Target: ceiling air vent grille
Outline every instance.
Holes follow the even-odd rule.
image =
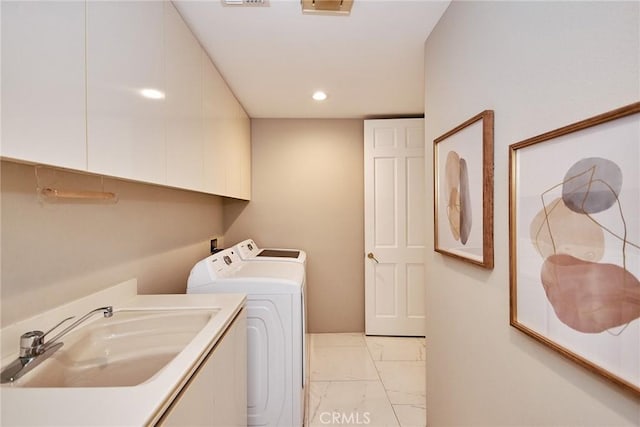
[[[265,7],[269,6],[269,0],[221,0],[224,6],[244,6],[261,7]]]
[[[302,12],[306,14],[308,13],[336,15],[349,15],[351,11],[353,0],[301,0]]]

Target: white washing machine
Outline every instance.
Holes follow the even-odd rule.
[[[306,255],[305,251],[298,249],[272,248],[259,248],[255,242],[250,238],[239,243],[233,247],[243,261],[255,261],[289,261],[301,263],[306,266]]]
[[[290,262],[243,262],[234,249],[225,249],[200,261],[191,269],[186,290],[188,294],[209,293],[247,293],[247,332],[248,382],[247,386],[248,416],[247,424],[251,426],[302,426],[304,417],[304,400],[307,372],[305,305],[305,270],[303,264]]]

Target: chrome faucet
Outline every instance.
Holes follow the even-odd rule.
[[[101,312],[106,319],[113,315],[113,310],[112,306],[106,306],[92,310],[74,322],[52,338],[44,342],[45,337],[64,323],[75,318],[74,316],[64,319],[48,331],[46,333],[39,330],[30,331],[21,335],[19,357],[6,367],[2,371],[0,375],[0,383],[13,382],[34,368],[55,353],[63,344],[60,339],[94,314]]]

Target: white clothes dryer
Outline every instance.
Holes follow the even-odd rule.
[[[248,415],[247,426],[302,426],[304,418],[304,400],[307,372],[305,305],[305,270],[303,264],[290,262],[246,262],[241,260],[234,249],[225,249],[200,261],[191,269],[186,290],[188,294],[209,293],[246,293],[248,380],[247,389]]]
[[[237,244],[233,247],[242,260],[249,261],[288,261],[300,263],[306,266],[306,252],[300,249],[272,248],[259,248],[257,244],[251,239],[247,239]]]

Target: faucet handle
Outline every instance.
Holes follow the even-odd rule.
[[[44,340],[45,336],[57,328],[65,322],[74,318],[73,316],[63,320],[57,324],[47,332],[36,330],[27,332],[21,335],[20,340],[20,345],[19,356],[30,358],[37,356],[43,350]]]
[[[44,333],[38,330],[34,330],[25,333],[21,335],[20,340],[20,350],[19,357],[36,357],[38,349],[43,343]]]
[[[64,319],[54,326],[49,330],[43,334],[42,338],[44,339],[44,337],[60,326],[64,323],[70,320],[75,318],[75,316],[72,316]]]

